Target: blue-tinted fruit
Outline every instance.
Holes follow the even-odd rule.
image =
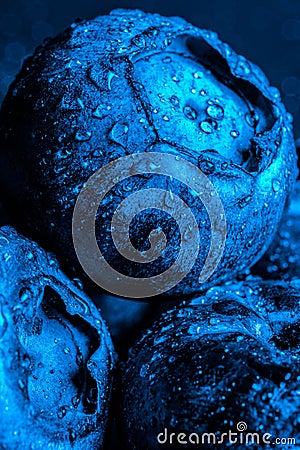
[[[65,449],[102,448],[108,421],[109,404],[111,395],[114,360],[112,343],[106,326],[94,305],[60,270],[56,261],[50,254],[46,254],[38,245],[19,235],[10,227],[3,227],[0,232],[0,426],[0,448],[6,450]]]
[[[27,60],[10,88],[2,107],[0,137],[1,185],[7,192],[6,205],[18,227],[57,255],[65,270],[83,276],[73,248],[71,229],[73,209],[77,197],[87,179],[102,166],[125,155],[151,151],[169,153],[182,157],[197,166],[213,183],[223,203],[227,222],[227,241],[223,257],[209,283],[216,284],[244,272],[260,258],[271,242],[278,226],[292,185],[296,176],[296,155],[292,132],[291,116],[287,114],[277,90],[271,87],[260,69],[236,53],[213,32],[198,29],[180,18],[169,18],[137,11],[115,10],[110,15],[74,24],[63,33],[38,48],[32,57]],[[187,277],[168,293],[173,296],[192,294],[210,285],[199,285],[198,278],[208,254],[211,238],[211,225],[203,202],[185,185],[172,177],[148,174],[132,177],[116,184],[99,207],[96,223],[97,238],[106,259],[116,270],[134,277],[149,277],[163,272],[174,264],[182,241],[178,229],[171,219],[173,203],[166,205],[170,214],[152,208],[137,215],[130,227],[131,241],[139,251],[149,249],[149,234],[159,226],[167,235],[168,245],[162,256],[150,264],[132,263],[119,255],[111,238],[110,221],[119,203],[131,193],[142,189],[157,188],[170,191],[186,202],[192,210],[199,225],[201,239],[199,252],[195,265]],[[187,183],[192,176],[186,171]],[[191,238],[186,232],[183,241]]]
[[[299,411],[300,407],[299,390],[300,384],[300,279],[289,282],[250,280],[245,283],[230,284],[210,289],[206,295],[187,302],[163,315],[131,350],[129,358],[123,368],[122,381],[123,396],[121,408],[121,421],[125,438],[129,449],[158,449],[163,447],[157,440],[157,435],[167,429],[169,438],[171,433],[198,433],[215,433],[219,440],[222,433],[237,432],[237,424],[242,421],[246,423],[248,433],[270,433],[273,438],[281,436],[294,437],[299,443],[300,435]],[[198,448],[218,448],[217,444],[208,446],[207,435],[204,444]],[[245,442],[233,446],[240,450],[246,448]],[[193,443],[183,448],[196,448]],[[227,448],[225,440],[219,448]]]

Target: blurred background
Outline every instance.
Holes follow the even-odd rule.
[[[199,27],[212,29],[218,32],[221,38],[231,44],[234,49],[259,65],[268,76],[272,84],[279,88],[287,108],[294,116],[296,138],[300,138],[300,0],[294,0],[180,0],[152,0],[146,1],[126,0],[1,0],[0,11],[0,103],[3,98],[10,83],[19,69],[23,59],[28,55],[48,36],[53,36],[65,28],[76,18],[91,18],[97,15],[106,14],[113,8],[137,8],[166,15],[180,15]]]

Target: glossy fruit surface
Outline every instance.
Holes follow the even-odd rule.
[[[173,217],[176,210],[175,196],[183,199],[193,213],[199,229],[199,251],[195,250],[195,264],[185,279],[168,292],[172,296],[188,295],[242,273],[259,259],[270,244],[278,226],[296,174],[296,156],[292,133],[291,115],[287,114],[276,89],[271,87],[260,69],[236,53],[213,32],[198,29],[180,18],[169,18],[137,11],[115,10],[108,16],[102,16],[90,21],[76,23],[59,36],[46,42],[27,60],[8,93],[2,107],[0,136],[1,186],[8,191],[7,206],[18,229],[23,230],[46,248],[56,253],[65,270],[82,276],[83,272],[75,254],[72,238],[72,216],[76,199],[88,178],[107,164],[124,156],[152,152],[172,154],[198,167],[213,184],[223,204],[227,225],[227,239],[222,259],[208,283],[199,286],[198,277],[209,253],[212,227],[206,208],[195,191],[189,188],[193,175],[184,162],[177,172],[184,177],[184,183],[166,171],[163,176],[155,173],[151,163],[144,174],[131,176],[119,182],[117,172],[115,185],[105,197],[98,210],[96,224],[97,241],[105,258],[112,267],[130,277],[143,278],[160,274],[172,266],[183,246],[196,237],[190,224],[182,236]],[[130,240],[135,248],[142,253],[149,249],[149,238],[154,229],[162,230],[167,237],[167,247],[157,259],[147,264],[129,261],[118,252],[111,235],[111,220],[118,205],[133,192],[157,188],[169,193],[164,200],[138,213],[128,225]],[[132,170],[137,169],[132,157]]]
[[[107,425],[114,364],[113,348],[109,333],[99,313],[93,304],[60,270],[56,261],[50,254],[46,254],[37,244],[19,235],[11,227],[3,227],[0,231],[0,369],[0,448],[5,450],[60,449],[102,448]]]
[[[121,421],[128,449],[157,449],[162,447],[157,438],[161,432],[160,438],[169,449],[171,433],[175,433],[172,443],[176,446],[178,434],[185,433],[188,444],[185,448],[195,448],[195,435],[189,442],[189,434],[196,433],[200,436],[200,448],[227,448],[228,436],[218,443],[223,433],[238,433],[241,422],[246,424],[243,440],[234,446],[240,450],[246,448],[246,432],[260,434],[260,440],[265,433],[270,433],[269,441],[273,442],[276,436],[294,437],[299,442],[299,435],[300,339],[300,281],[284,282],[263,281],[256,279],[244,283],[229,284],[222,287],[211,288],[206,295],[187,302],[163,315],[131,350],[129,359],[124,365],[122,378],[123,396],[121,408]],[[208,443],[208,435],[202,440],[203,433],[213,433],[217,441]]]

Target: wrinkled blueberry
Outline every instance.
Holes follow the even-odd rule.
[[[138,11],[115,10],[110,15],[74,24],[63,33],[38,48],[32,57],[28,59],[10,88],[2,107],[0,137],[1,159],[1,186],[9,192],[6,203],[18,229],[22,230],[56,253],[65,270],[82,275],[72,242],[71,223],[75,201],[85,182],[97,170],[110,162],[126,155],[151,151],[169,153],[183,158],[197,166],[213,183],[223,203],[227,224],[227,242],[223,256],[209,284],[199,286],[198,277],[208,254],[211,238],[211,224],[204,205],[195,193],[175,177],[146,173],[116,183],[99,207],[96,223],[97,240],[106,259],[116,270],[131,277],[148,277],[162,273],[173,264],[179,253],[181,242],[187,242],[192,238],[188,234],[181,236],[172,218],[172,198],[166,201],[167,212],[160,211],[157,205],[137,215],[130,225],[130,241],[141,253],[149,248],[149,236],[153,229],[161,228],[167,236],[168,244],[162,256],[147,265],[130,261],[118,253],[111,236],[110,221],[119,203],[132,192],[150,188],[159,188],[177,195],[189,205],[199,226],[201,241],[194,266],[186,278],[169,292],[173,295],[189,294],[242,273],[259,259],[272,241],[282,215],[292,183],[296,176],[296,155],[292,133],[291,116],[287,114],[276,89],[271,87],[260,69],[236,53],[213,32],[196,28],[179,18],[167,18]],[[187,184],[192,175],[186,170]]]
[[[37,244],[19,235],[11,227],[3,227],[0,232],[0,372],[0,448],[9,450],[18,449],[43,449],[48,448],[65,449],[102,448],[108,417],[114,361],[113,348],[107,328],[94,305],[60,270],[56,261],[50,254],[46,254]]]
[[[130,356],[123,369],[122,380],[123,398],[121,408],[121,423],[130,449],[156,449],[164,447],[160,443],[170,443],[170,434],[175,433],[172,443],[176,445],[178,433],[185,433],[187,439],[192,432],[199,435],[201,445],[203,433],[215,433],[216,440],[222,440],[221,433],[237,432],[237,424],[244,422],[249,433],[271,434],[268,440],[272,442],[277,437],[294,437],[299,444],[300,435],[299,417],[300,401],[299,397],[300,379],[300,279],[291,282],[263,281],[261,279],[211,288],[205,295],[187,302],[163,315],[131,350]],[[196,448],[228,448],[228,440],[224,439],[223,444],[208,444],[207,435],[203,444]],[[245,440],[232,446],[240,450],[247,448]],[[195,448],[196,438],[192,436],[193,443],[181,448]],[[273,448],[266,446],[254,445],[250,448]]]
[[[281,225],[272,245],[270,247],[267,252],[257,264],[253,267],[252,272],[260,276],[265,279],[269,279],[290,280],[294,278],[300,278],[300,184],[299,180],[296,184],[288,209],[284,215]]]

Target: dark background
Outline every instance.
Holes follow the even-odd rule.
[[[91,18],[96,15],[108,13],[111,9],[119,7],[130,8],[139,8],[147,11],[158,12],[164,15],[177,15],[182,16],[197,26],[212,29],[218,32],[222,39],[230,43],[235,50],[260,65],[270,79],[271,83],[279,88],[282,93],[287,108],[295,117],[295,137],[300,138],[300,0],[254,0],[250,1],[236,0],[153,0],[149,1],[119,0],[31,0],[1,0],[0,13],[0,101],[1,103],[8,86],[17,72],[23,59],[27,55],[48,36],[53,36],[66,27],[76,18]]]

